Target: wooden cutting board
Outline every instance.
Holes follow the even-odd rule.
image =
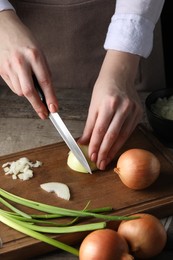
[[[138,212],[148,212],[159,217],[164,217],[173,214],[173,154],[165,147],[150,133],[141,125],[139,125],[106,171],[97,171],[91,175],[75,172],[68,168],[66,163],[68,154],[68,149],[64,142],[28,150],[0,157],[0,178],[1,188],[14,194],[30,199],[50,204],[73,209],[83,209],[89,200],[91,208],[109,206],[114,207],[116,215],[126,215]],[[150,151],[157,155],[161,163],[161,173],[158,179],[153,185],[146,189],[141,191],[135,191],[128,188],[123,185],[116,174],[113,171],[118,157],[121,153],[130,148],[142,148]],[[3,246],[0,250],[0,259],[18,259],[22,254],[23,259],[27,259],[31,257],[55,250],[55,248],[24,235],[0,223],[0,236],[3,242]],[[11,176],[5,176],[1,167],[3,163],[10,161],[14,161],[22,157],[26,157],[33,161],[39,160],[43,162],[43,166],[34,169],[34,177],[28,181],[12,180]],[[71,200],[67,201],[57,198],[55,194],[51,193],[47,193],[40,188],[40,183],[55,181],[65,183],[69,186],[71,193]],[[70,244],[74,244],[80,241],[86,234],[82,233],[76,234],[56,236],[59,240]]]

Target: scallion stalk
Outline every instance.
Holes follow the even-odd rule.
[[[45,235],[31,229],[19,224],[15,221],[8,217],[1,214],[0,215],[0,221],[5,224],[14,229],[22,233],[39,240],[51,245],[55,247],[70,253],[76,256],[79,256],[79,250],[78,250],[75,248],[63,243]]]
[[[99,219],[110,220],[114,221],[134,219],[139,217],[135,217],[108,215],[102,214],[105,212],[109,212],[113,209],[109,207],[93,209],[94,210],[88,210],[88,202],[83,210],[75,210],[67,209],[46,204],[26,199],[15,195],[0,188],[0,202],[5,206],[13,212],[11,212],[0,209],[0,221],[16,230],[60,249],[68,252],[74,255],[79,256],[79,250],[63,243],[43,234],[43,233],[56,234],[72,233],[76,232],[91,231],[98,229],[102,229],[106,227],[106,222],[98,222],[87,224],[78,225],[74,225],[80,218],[89,217],[93,217]],[[48,214],[41,215],[37,214],[30,215],[18,209],[14,206],[5,200],[5,199],[19,204]],[[61,218],[62,217],[71,217],[75,218],[66,223],[59,223],[51,221],[46,221],[49,219]]]
[[[0,196],[0,202],[7,207],[16,213],[26,218],[31,219],[31,216],[20,210],[15,207],[6,201],[2,198]]]
[[[54,214],[58,214],[63,216],[76,217],[91,217],[98,218],[110,221],[115,221],[128,220],[136,218],[139,218],[137,217],[120,216],[110,215],[106,215],[92,212],[88,211],[76,210],[67,209],[50,205],[34,201],[22,198],[13,194],[3,190],[4,189],[0,189],[0,195],[12,201],[31,208],[36,209],[43,212]]]
[[[58,227],[42,226],[34,225],[31,223],[19,220],[20,219],[16,219],[9,215],[4,213],[0,210],[0,214],[7,217],[7,218],[12,220],[13,222],[23,226],[32,230],[33,230],[44,233],[60,234],[71,233],[80,232],[97,230],[98,229],[102,229],[106,227],[106,222],[91,223],[89,224],[76,225],[65,227]]]

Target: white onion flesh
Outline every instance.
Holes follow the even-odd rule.
[[[66,184],[58,182],[47,182],[49,183],[44,183],[39,186],[44,190],[48,192],[54,192],[58,197],[66,200],[70,200],[70,192],[69,188]]]
[[[2,167],[5,173],[5,175],[12,175],[12,179],[16,180],[14,179],[28,180],[33,177],[33,169],[31,168],[39,167],[43,164],[41,163],[43,162],[37,161],[34,163],[30,161],[29,160],[28,158],[24,157],[21,158],[15,161],[3,163]]]
[[[151,108],[154,113],[162,117],[163,118],[170,120],[173,120],[173,95],[168,98],[166,97],[160,98],[158,98],[155,103],[152,104]]]
[[[68,155],[67,164],[72,170],[83,173],[88,173],[88,172],[82,165],[75,156],[72,152],[71,150]],[[83,153],[86,158],[91,169],[91,171],[95,171],[97,169],[96,164],[89,159],[88,154],[88,146],[84,145],[80,145],[80,147]]]

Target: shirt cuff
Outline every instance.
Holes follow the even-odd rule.
[[[15,11],[14,7],[6,0],[0,0],[0,11],[10,10],[14,10]]]
[[[153,38],[154,24],[150,21],[139,15],[133,14],[115,14],[112,18],[108,30],[106,38],[104,45],[105,50],[112,49],[127,52],[134,54],[136,54],[146,58],[150,55],[153,45]]]

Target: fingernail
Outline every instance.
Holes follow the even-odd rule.
[[[91,161],[94,162],[96,162],[97,158],[97,154],[96,153],[92,153],[91,157]]]
[[[57,111],[57,108],[54,104],[50,104],[49,107],[50,112],[54,113],[55,112]]]
[[[43,113],[38,113],[39,117],[44,120],[45,119],[46,119],[48,115],[47,115]]]
[[[105,170],[106,166],[106,160],[102,160],[99,165],[99,169],[101,170]]]

